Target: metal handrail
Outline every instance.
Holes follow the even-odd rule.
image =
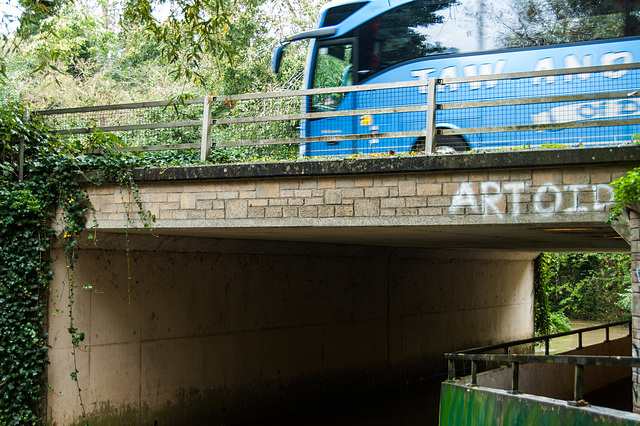
[[[595,326],[587,327],[575,330],[518,340],[503,343],[468,349],[455,352],[458,354],[484,353],[500,349],[504,349],[508,350],[509,347],[519,346],[525,344],[545,341],[545,355],[549,355],[549,344],[551,339],[578,334],[579,345],[578,348],[582,348],[582,334],[586,332],[604,329],[606,330],[606,342],[610,341],[610,328],[616,326],[625,325],[629,325],[629,336],[632,332],[632,322],[629,320],[624,320],[622,321],[614,322]]]
[[[640,368],[640,358],[627,356],[562,355],[549,355],[549,341],[554,338],[578,334],[579,338],[579,348],[582,348],[582,333],[595,330],[606,329],[606,339],[608,343],[610,335],[609,331],[610,327],[629,324],[629,330],[631,335],[631,321],[621,321],[598,326],[594,326],[572,331],[508,342],[503,344],[493,345],[470,349],[453,353],[446,353],[445,357],[448,361],[448,380],[453,381],[456,376],[455,361],[471,361],[471,386],[477,386],[477,362],[490,362],[509,363],[512,368],[512,374],[511,393],[519,393],[519,367],[521,363],[546,363],[574,365],[574,401],[581,401],[583,397],[583,388],[584,366],[589,365],[613,367]],[[508,354],[508,347],[537,342],[546,341],[545,355],[517,354]],[[505,348],[506,354],[491,354],[486,352],[492,351]]]
[[[466,134],[561,129],[600,126],[620,126],[640,123],[640,118],[614,119],[583,122],[565,122],[478,128],[435,129],[435,110],[542,103],[551,103],[634,97],[640,96],[637,90],[549,96],[517,99],[451,103],[436,103],[437,86],[465,83],[527,78],[537,78],[575,74],[585,74],[599,72],[617,72],[640,68],[640,63],[611,65],[475,76],[388,83],[265,93],[253,93],[224,96],[210,96],[182,101],[160,101],[36,111],[35,114],[46,116],[113,110],[200,104],[204,105],[202,120],[181,121],[130,125],[100,126],[58,130],[62,134],[84,134],[99,130],[110,132],[197,126],[202,126],[201,158],[203,162],[213,147],[211,136],[211,126],[226,124],[242,124],[369,115],[426,111],[427,117],[424,131],[381,133],[374,131],[369,133],[336,135],[311,138],[294,137],[238,141],[219,141],[218,146],[264,145],[339,141],[404,137],[425,137],[425,152],[435,152],[435,135],[461,135]],[[252,117],[212,119],[210,106],[215,103],[231,104],[237,101],[260,100],[334,93],[346,93],[404,88],[421,87],[427,95],[427,104],[414,106],[288,114]],[[193,144],[158,146],[152,149],[172,149],[193,148]]]

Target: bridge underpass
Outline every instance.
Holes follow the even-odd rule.
[[[384,389],[439,375],[446,370],[443,352],[528,337],[533,334],[533,260],[540,251],[629,251],[629,243],[605,223],[612,195],[609,183],[639,163],[640,149],[634,147],[523,151],[466,155],[399,157],[138,170],[137,177],[142,204],[157,217],[149,232],[130,211],[129,195],[110,183],[89,187],[97,228],[97,243],[88,239],[76,268],[78,286],[92,286],[91,291],[76,291],[76,325],[86,332],[89,351],[78,354],[78,380],[91,423],[232,423]],[[69,378],[72,366],[66,316],[56,312],[67,307],[62,260],[56,262],[50,309],[50,383],[56,393],[47,398],[51,421],[66,425],[80,418],[77,387]],[[617,230],[631,241],[630,227],[622,222]],[[141,229],[125,231],[130,218]]]

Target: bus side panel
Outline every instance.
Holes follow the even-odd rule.
[[[640,61],[640,39],[624,39],[612,41],[496,52],[480,54],[432,57],[410,62],[381,73],[365,83],[370,84],[427,79],[533,71],[628,63]],[[463,110],[438,110],[437,126],[449,128],[468,128],[553,123],[640,117],[640,102],[632,96],[621,99],[586,101],[576,101],[565,103],[492,107]],[[497,80],[440,86],[437,93],[437,103],[508,99],[628,90],[631,95],[640,86],[640,73],[636,70],[593,74],[579,74],[515,80]],[[633,134],[640,133],[639,126],[624,126],[583,129],[551,130],[532,132],[471,134],[463,136],[472,149],[512,148],[522,146],[537,146],[547,143],[557,143],[565,145],[591,145],[614,144],[628,142]],[[426,128],[426,113],[387,114],[357,117],[356,122],[324,122],[331,119],[316,120],[310,123],[308,136],[321,136],[329,130],[339,134],[379,132],[420,131]],[[409,89],[391,89],[362,93],[344,99],[337,109],[365,109],[427,104],[426,87]],[[410,151],[413,139],[379,140],[374,138],[347,145],[356,153],[370,154],[393,151],[398,153]],[[307,155],[344,155],[344,151],[334,145],[310,144]]]

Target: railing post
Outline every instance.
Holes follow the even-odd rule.
[[[425,149],[425,153],[431,153],[435,152],[435,147],[436,129],[435,125],[436,119],[436,86],[437,80],[434,78],[428,78],[427,109],[427,121],[426,126]]]
[[[545,339],[545,355],[549,355],[550,351],[550,339]]]
[[[455,361],[451,359],[449,359],[448,362],[448,380],[452,381],[455,380]]]
[[[610,341],[610,328],[608,325],[606,328],[606,336],[605,341],[608,342]]]
[[[517,362],[513,362],[512,365],[512,387],[511,392],[514,393],[518,393],[519,381],[519,363]]]
[[[471,385],[473,386],[477,386],[477,362],[475,361],[471,361]]]
[[[204,104],[202,124],[202,131],[201,152],[200,162],[204,163],[211,152],[212,143],[212,139],[211,135],[212,131],[211,120],[211,106],[213,102],[213,97],[209,96],[205,96],[204,100]]]
[[[584,365],[575,364],[574,385],[574,401],[579,401],[583,399],[583,375]]]
[[[578,349],[582,349],[583,347],[583,334],[584,333],[580,332],[578,334]]]

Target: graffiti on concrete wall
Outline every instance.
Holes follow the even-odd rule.
[[[516,217],[522,214],[529,213],[551,216],[555,214],[566,214],[605,211],[613,202],[613,188],[607,184],[577,184],[563,185],[548,183],[532,188],[524,181],[507,182],[503,183],[488,181],[477,183],[462,182],[453,198],[448,213],[455,214],[466,212],[488,216],[493,215],[501,218],[506,215]]]

